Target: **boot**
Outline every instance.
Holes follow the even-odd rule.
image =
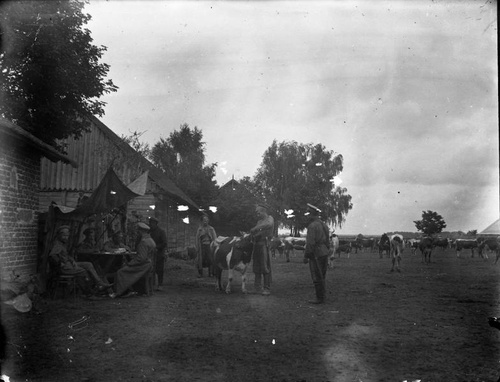
[[[309,301],[309,303],[314,304],[324,304],[325,302],[325,292],[323,287],[319,284],[315,284],[316,299],[314,300]]]

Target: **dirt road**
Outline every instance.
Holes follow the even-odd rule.
[[[391,266],[389,258],[379,259],[378,253],[363,252],[335,260],[335,270],[328,272],[328,302],[321,306],[307,304],[314,294],[307,266],[302,264],[300,255],[288,263],[282,258],[273,262],[273,295],[241,294],[239,277],[232,295],[214,291],[212,278],[197,279],[190,263],[169,259],[166,289],[150,297],[88,301],[83,299],[46,301],[40,305],[41,313],[20,313],[7,306],[2,307],[3,321],[9,332],[8,357],[2,371],[14,381],[272,381],[398,382],[419,380],[423,382],[464,381],[496,381],[500,375],[500,331],[488,326],[487,316],[500,316],[498,287],[500,265],[495,266],[492,259],[466,258],[457,259],[453,250],[435,250],[432,264],[423,264],[419,255],[412,255],[405,250],[401,273],[389,273]]]

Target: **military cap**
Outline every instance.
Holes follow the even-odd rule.
[[[138,229],[145,230],[145,231],[149,231],[150,229],[150,227],[146,224],[142,222],[139,222],[137,225]]]
[[[263,203],[257,203],[256,206],[256,208],[260,208],[258,207],[265,209],[267,211],[269,210],[269,206],[267,204]]]
[[[68,225],[63,225],[59,227],[58,228],[56,232],[58,235],[61,231],[66,230],[70,231],[70,226]]]
[[[321,213],[321,210],[317,207],[309,203],[307,203],[308,210],[312,212],[317,214]]]
[[[83,232],[84,235],[88,235],[91,232],[95,232],[95,229],[91,227],[87,227],[89,228],[86,228]]]

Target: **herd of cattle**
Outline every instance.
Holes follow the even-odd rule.
[[[348,258],[351,253],[368,250],[372,252],[377,251],[380,258],[386,256],[392,258],[392,267],[391,272],[395,270],[399,272],[401,256],[405,248],[409,248],[414,255],[418,249],[422,256],[422,262],[430,263],[432,251],[439,247],[443,250],[449,248],[455,249],[459,258],[463,249],[471,250],[471,257],[475,256],[475,251],[484,259],[488,259],[488,251],[496,254],[495,265],[498,261],[500,256],[500,238],[457,239],[453,240],[439,237],[435,238],[427,237],[405,240],[401,234],[384,234],[379,238],[364,238],[360,237],[350,240],[341,239],[333,233],[330,238],[330,249],[329,266],[333,268],[333,261],[336,256],[340,257],[343,252]],[[223,290],[221,278],[223,270],[228,270],[228,282],[225,288],[226,293],[230,293],[235,269],[242,274],[242,291],[246,293],[246,272],[252,258],[253,248],[253,241],[249,233],[239,237],[220,237],[212,243],[212,251],[211,266],[216,277],[216,290]],[[289,261],[295,250],[305,250],[306,238],[287,237],[283,238],[275,237],[270,242],[271,257],[283,256]]]
[[[350,240],[344,239],[340,239],[335,233],[331,237],[331,247],[333,250],[332,256],[340,257],[343,253],[349,258],[350,254],[360,251],[368,250],[372,252],[377,251],[381,259],[384,255],[391,256],[391,239],[396,240],[401,240],[401,244],[393,241],[393,249],[396,251],[401,251],[405,248],[409,248],[412,254],[416,254],[418,249],[422,255],[422,262],[430,262],[432,251],[437,248],[445,249],[451,248],[456,250],[457,257],[460,257],[462,249],[471,250],[471,257],[475,256],[476,251],[481,258],[488,259],[488,253],[496,253],[495,264],[499,260],[500,254],[500,237],[496,238],[481,237],[473,239],[451,239],[439,237],[425,237],[418,239],[405,239],[400,235],[390,235],[384,234],[379,238],[372,237],[368,238],[358,237]],[[272,239],[270,248],[274,259],[277,255],[286,257],[286,261],[290,261],[290,254],[293,254],[295,249],[302,250],[305,248],[305,238],[286,237],[282,238],[276,237]]]

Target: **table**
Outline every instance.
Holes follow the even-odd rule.
[[[121,253],[105,252],[95,252],[91,253],[78,253],[77,256],[78,261],[87,261],[91,262],[96,270],[101,276],[105,277],[110,274],[113,274],[121,268],[125,260],[136,254],[136,252],[125,252]]]

